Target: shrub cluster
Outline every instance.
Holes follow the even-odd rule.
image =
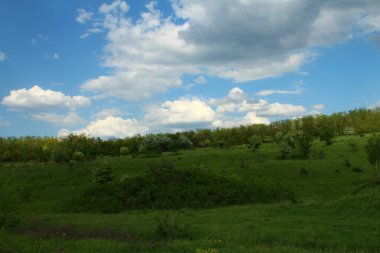
[[[278,185],[266,186],[261,186],[257,184],[252,180],[244,180],[214,175],[203,169],[198,168],[182,170],[174,168],[172,163],[162,159],[162,161],[152,167],[145,175],[136,177],[126,178],[119,182],[109,182],[105,184],[95,184],[72,202],[73,211],[114,212],[135,209],[176,209],[189,207],[190,208],[210,208],[210,207],[263,202],[272,202],[282,200],[290,200],[294,201],[294,195],[289,189],[284,189]]]

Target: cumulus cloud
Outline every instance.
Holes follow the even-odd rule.
[[[82,24],[84,24],[89,21],[90,21],[93,15],[93,13],[89,11],[83,10],[85,9],[79,8],[81,9],[77,9],[77,14],[76,21]]]
[[[33,114],[32,113],[31,118],[35,120],[51,123],[57,126],[77,126],[85,123],[85,121],[74,112],[70,112],[66,115],[62,115],[53,113],[45,113]]]
[[[197,0],[172,0],[174,15],[166,18],[155,6],[154,2],[147,5],[145,10],[136,21],[128,17],[129,6],[123,1],[118,0],[108,4],[103,4],[99,9],[96,21],[91,29],[97,32],[103,30],[107,32],[107,41],[104,65],[115,68],[115,74],[108,77],[95,78],[82,85],[83,89],[126,98],[142,99],[180,85],[182,74],[210,75],[242,82],[278,76],[291,72],[302,73],[301,67],[317,56],[315,49],[321,46],[326,46],[346,41],[356,36],[363,36],[380,31],[379,18],[380,1],[375,0],[357,1],[353,0],[315,1],[293,0],[289,1]],[[139,96],[141,84],[146,88],[145,95]],[[88,36],[90,31],[82,36]]]
[[[2,104],[13,110],[40,109],[65,108],[73,110],[79,107],[89,106],[91,102],[89,98],[82,96],[68,96],[59,91],[55,91],[47,89],[46,90],[37,85],[29,89],[25,89],[11,90],[9,95],[3,98]]]
[[[66,129],[61,129],[57,135],[62,136],[72,133],[79,134],[84,134],[95,137],[110,138],[122,138],[129,137],[133,136],[137,134],[145,134],[149,129],[148,127],[141,124],[138,120],[134,119],[124,119],[120,117],[109,116],[105,118],[92,121],[84,128],[77,131],[70,131]]]
[[[298,116],[304,114],[307,109],[300,105],[282,104],[277,102],[271,103],[263,99],[255,100],[247,96],[244,91],[237,87],[231,89],[226,97],[222,98],[214,99],[210,99],[207,103],[216,107],[216,111],[220,113],[248,112],[255,112],[257,116],[264,117],[279,117]]]
[[[184,126],[195,126],[193,125],[202,126],[200,125],[206,126],[210,124],[215,118],[215,113],[213,109],[203,101],[198,98],[182,98],[177,100],[171,101],[167,101],[163,103],[159,106],[152,106],[147,109],[147,113],[144,119],[147,123],[151,124],[162,125],[170,125],[171,127],[175,127],[180,128]]]
[[[82,84],[82,88],[88,91],[92,91],[97,93],[104,94],[111,96],[121,97],[130,100],[136,100],[149,98],[153,94],[164,92],[170,87],[176,87],[180,86],[182,82],[176,73],[172,73],[170,69],[166,68],[143,68],[136,66],[131,68],[126,72],[120,72],[110,76],[101,76],[95,79],[89,80]]]
[[[0,62],[2,62],[6,60],[7,60],[7,55],[6,57],[5,53],[0,50]]]

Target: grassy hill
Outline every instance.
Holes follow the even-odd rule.
[[[3,194],[12,196],[17,206],[17,216],[19,223],[12,229],[0,229],[0,252],[178,252],[208,253],[237,252],[380,252],[380,185],[374,182],[372,167],[369,163],[364,148],[370,135],[362,137],[358,136],[337,137],[330,147],[319,141],[314,141],[310,158],[305,160],[297,158],[279,159],[279,147],[274,144],[264,144],[260,150],[260,155],[255,154],[245,146],[234,146],[228,149],[210,148],[199,148],[178,153],[169,152],[155,157],[135,156],[99,157],[93,161],[75,163],[71,167],[66,164],[2,163],[0,169]],[[151,165],[163,158],[170,160],[178,170],[201,169],[212,175],[239,180],[253,180],[260,185],[288,189],[294,193],[294,201],[283,200],[272,203],[259,203],[196,209],[184,208],[176,210],[130,210],[119,213],[107,214],[92,212],[70,212],[70,201],[92,186],[92,176],[94,169],[107,162],[112,167],[115,181],[119,181],[123,178],[139,178],[149,171]],[[350,141],[357,143],[358,151],[353,150],[349,145]]]

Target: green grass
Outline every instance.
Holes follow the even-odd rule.
[[[119,180],[123,174],[133,177],[144,173],[152,162],[157,161],[160,157],[149,158],[143,157],[102,157],[95,161],[75,164],[74,169],[70,170],[67,165],[44,164],[2,164],[0,168],[0,176],[6,179],[11,186],[25,198],[21,202],[20,210],[22,222],[19,232],[0,231],[0,252],[155,252],[191,252],[195,253],[236,252],[380,252],[380,186],[372,183],[373,179],[372,169],[368,162],[364,149],[368,137],[338,137],[332,146],[327,146],[317,141],[313,145],[312,157],[308,160],[294,159],[278,160],[278,147],[269,143],[262,146],[261,152],[264,157],[264,162],[258,162],[256,156],[244,146],[239,146],[228,149],[205,148],[182,152],[178,156],[168,153],[162,155],[174,162],[176,167],[182,169],[200,166],[215,174],[246,179],[251,178],[262,184],[280,184],[295,192],[298,204],[285,203],[231,206],[208,209],[154,210],[132,211],[116,214],[62,213],[62,206],[91,184],[91,172],[100,164],[107,161],[113,164],[115,179]],[[163,241],[156,239],[157,218],[161,218],[168,214],[174,223],[186,227],[192,236],[188,239]],[[359,144],[359,153],[351,152],[348,143],[351,138]],[[345,157],[354,166],[360,167],[364,172],[359,174],[344,164]],[[326,158],[318,159],[319,150],[325,151]],[[309,175],[300,175],[300,168],[305,168]],[[241,158],[245,161],[246,166],[241,167]]]

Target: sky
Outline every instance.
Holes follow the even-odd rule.
[[[374,108],[380,105],[380,0],[167,0],[152,1],[136,0],[116,1],[96,0],[0,0],[0,136],[63,136],[73,132],[104,138],[122,138],[140,134],[181,131],[202,128],[232,127],[247,124],[268,124],[273,121],[323,113],[328,114],[360,108]]]

